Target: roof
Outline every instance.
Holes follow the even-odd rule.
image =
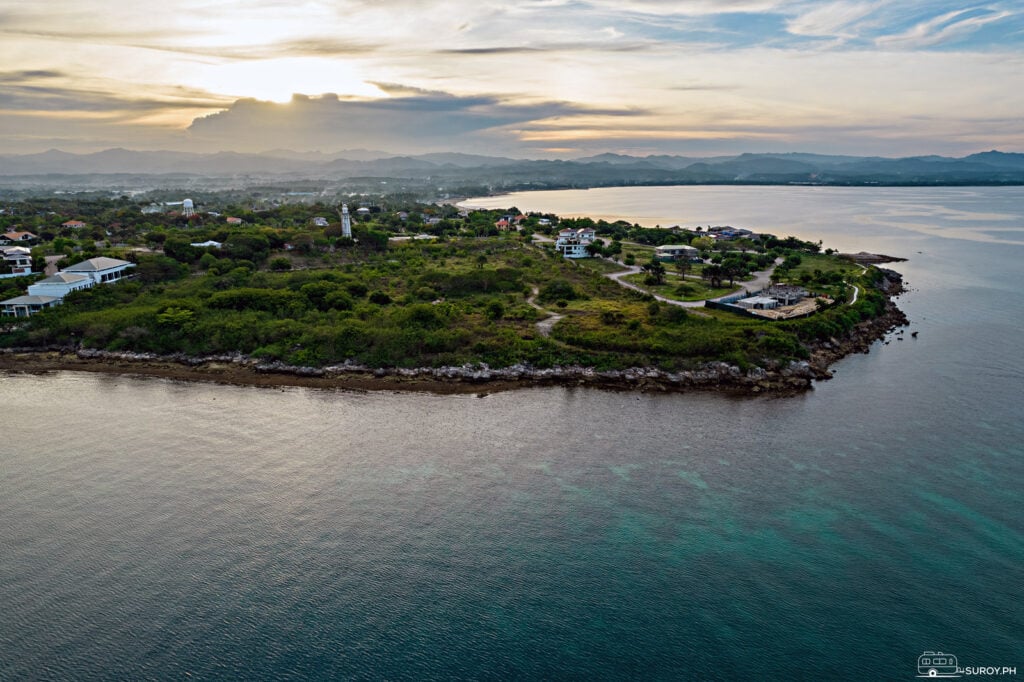
[[[41,295],[24,295],[9,299],[0,302],[0,305],[43,305],[51,303],[54,301],[60,301],[61,297]]]
[[[63,223],[62,222],[62,226],[83,226],[86,224],[82,221],[78,220],[71,220]]]
[[[62,271],[35,283],[36,285],[41,284],[69,284],[89,280],[89,278],[85,275],[76,274]]]
[[[690,250],[697,251],[697,248],[689,245],[682,244],[678,245],[665,245],[657,246],[655,250]]]
[[[25,231],[10,231],[12,232],[7,232],[2,235],[2,239],[3,238],[14,240],[19,240],[25,238],[33,239],[38,238],[33,233]]]
[[[97,272],[123,266],[132,266],[133,264],[127,261],[105,257],[96,257],[62,269],[63,272]]]

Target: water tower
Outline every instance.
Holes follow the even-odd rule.
[[[186,218],[190,218],[195,215],[194,204],[191,199],[186,199],[182,202],[183,210],[183,214]]]

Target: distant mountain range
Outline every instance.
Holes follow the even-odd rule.
[[[74,154],[55,150],[29,155],[0,155],[0,176],[12,177],[124,175],[259,178],[287,180],[343,180],[351,178],[399,178],[488,185],[499,189],[669,184],[811,184],[834,185],[921,185],[1024,184],[1024,154],[989,151],[959,158],[928,156],[900,158],[837,156],[801,153],[751,154],[699,158],[667,155],[634,156],[606,154],[571,160],[527,160],[456,153],[436,153],[411,156],[397,156],[369,150],[352,150],[335,154],[307,153],[278,150],[257,154],[223,152],[206,154],[164,151],[138,151],[112,149],[89,154]]]

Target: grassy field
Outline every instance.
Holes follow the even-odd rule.
[[[719,297],[740,290],[740,286],[721,288],[711,288],[702,280],[690,278],[685,278],[686,293],[680,293],[679,288],[685,281],[676,275],[667,275],[665,284],[659,285],[649,285],[644,282],[646,275],[642,273],[633,275],[629,275],[623,278],[627,282],[639,286],[652,293],[669,299],[683,301],[696,301]]]

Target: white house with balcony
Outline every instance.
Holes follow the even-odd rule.
[[[23,247],[0,247],[0,261],[2,261],[4,266],[0,271],[0,278],[10,278],[22,276],[26,276],[32,274],[31,267],[32,258],[30,249]]]
[[[555,244],[555,249],[562,253],[563,257],[568,258],[584,258],[591,257],[591,254],[587,247],[591,245],[596,238],[596,233],[594,229],[590,228],[581,228],[579,229],[566,229],[559,232]]]
[[[95,284],[115,282],[120,280],[127,276],[127,270],[136,266],[127,261],[106,257],[95,257],[60,270],[64,273],[79,274],[89,277]]]

